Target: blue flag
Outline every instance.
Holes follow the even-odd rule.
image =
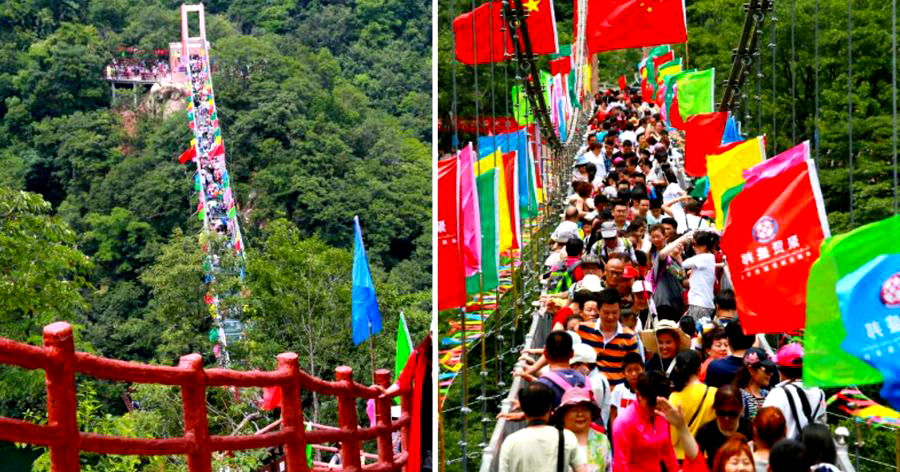
[[[900,331],[900,254],[884,254],[876,257],[856,270],[840,279],[835,286],[844,325],[847,335],[840,347],[881,371],[884,377],[884,384],[880,395],[895,408],[900,408]]]
[[[730,116],[727,120],[725,129],[723,135],[722,141],[722,145],[745,140],[746,138],[740,134],[740,126],[735,117]]]
[[[368,339],[371,334],[379,333],[382,329],[382,322],[380,312],[363,242],[361,230],[358,217],[354,217],[355,240],[354,244],[352,282],[352,332],[353,342],[357,345]]]

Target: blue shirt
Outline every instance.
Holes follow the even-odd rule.
[[[705,383],[710,386],[718,388],[730,383],[734,380],[738,370],[743,366],[743,357],[729,356],[724,358],[713,361],[708,365]]]

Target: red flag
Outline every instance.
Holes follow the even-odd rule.
[[[210,153],[210,157],[216,157],[224,154],[224,145],[225,144],[221,143],[213,149]]]
[[[627,80],[625,75],[621,75],[618,79],[618,83],[620,90],[624,92],[626,90],[627,86]]]
[[[719,150],[728,116],[727,112],[714,112],[710,113],[692,115],[684,122],[685,140],[685,172],[691,176],[698,177],[706,175],[706,156],[723,152]],[[677,105],[671,108],[677,111]]]
[[[654,76],[658,82],[659,76],[659,67],[667,62],[674,60],[674,51],[669,51],[669,52],[653,58]]]
[[[263,387],[263,403],[261,409],[267,411],[273,410],[280,407],[282,403],[282,393],[281,388],[276,386],[277,387]]]
[[[667,117],[670,125],[674,128],[681,130],[685,130],[685,122],[682,117],[679,110],[678,106],[678,102],[677,89],[672,101],[671,105],[667,111]]]
[[[186,150],[179,156],[178,161],[180,164],[184,164],[193,160],[196,156],[196,148],[197,147],[193,146]]]
[[[526,21],[532,53],[537,55],[558,53],[558,42],[554,9],[553,0],[525,0],[522,5],[527,16]],[[514,53],[514,47],[510,39],[508,45],[508,52]]]
[[[512,47],[511,41],[507,39],[509,35],[503,30],[502,2],[490,2],[481,5],[474,10],[461,15],[454,19],[453,26],[455,37],[455,58],[462,63],[471,65],[494,62],[502,62],[504,58],[504,52],[507,46]]]
[[[665,102],[665,92],[666,88],[665,86],[661,86],[657,89],[655,101],[657,105],[660,109],[663,109]]]
[[[519,213],[517,176],[518,174],[517,153],[514,151],[502,155],[505,177],[506,198],[507,198],[512,231],[512,236],[511,249],[516,249],[520,248],[519,235]]]
[[[570,57],[566,56],[559,59],[553,60],[550,61],[550,65],[551,75],[555,75],[559,74],[566,75],[570,73],[572,68],[572,65]]]
[[[588,2],[587,34],[587,44],[589,53],[621,49],[643,47],[685,42],[687,38],[684,4],[681,0],[600,0]]]
[[[806,161],[805,165],[797,165],[769,178],[764,179],[738,193],[730,203],[722,244],[727,259],[741,323],[746,334],[787,332],[805,327],[806,289],[810,266],[819,256],[819,247],[827,233],[827,221],[817,176],[811,161]]]
[[[710,191],[708,191],[706,198],[702,206],[700,211],[700,215],[708,218],[714,221],[716,217],[715,206]]]
[[[437,192],[438,202],[437,225],[438,251],[437,290],[438,294],[437,309],[443,310],[461,307],[466,304],[466,285],[460,234],[459,203],[459,173],[458,158],[453,158],[438,161],[438,175]]]
[[[642,102],[649,103],[653,102],[653,86],[645,77],[641,81],[641,98]]]

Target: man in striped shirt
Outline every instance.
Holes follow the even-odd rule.
[[[583,343],[592,347],[597,353],[597,369],[607,377],[611,388],[625,381],[623,361],[625,355],[630,352],[638,352],[637,335],[630,329],[621,325],[619,321],[620,315],[620,298],[616,289],[611,288],[602,290],[598,295],[599,319],[586,321],[578,325],[577,332]]]

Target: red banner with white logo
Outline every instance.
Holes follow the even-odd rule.
[[[806,288],[811,264],[819,257],[819,247],[829,232],[817,176],[812,161],[807,160],[742,190],[731,202],[721,246],[726,255],[742,327],[747,334],[785,332],[805,328]]]

